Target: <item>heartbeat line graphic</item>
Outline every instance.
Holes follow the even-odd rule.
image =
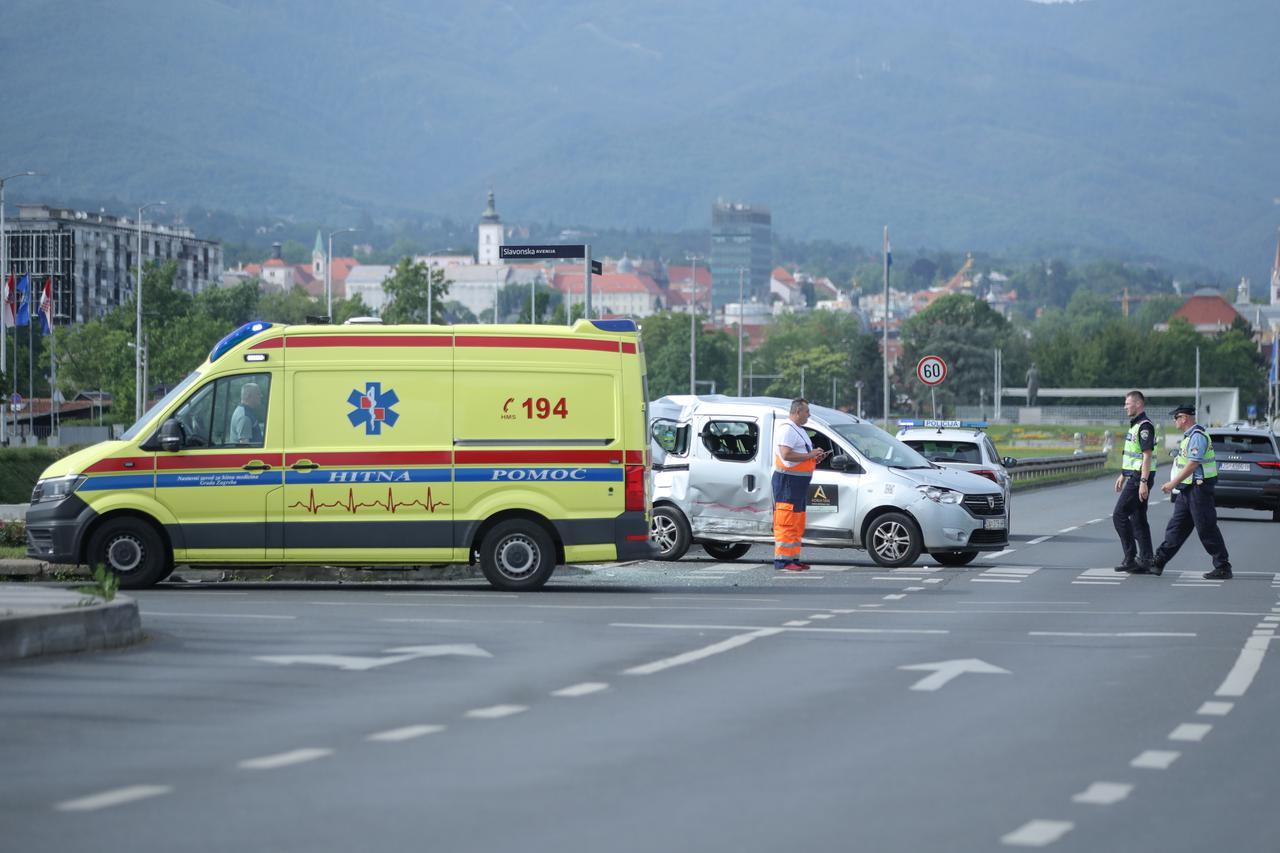
[[[399,508],[417,506],[431,513],[435,512],[437,507],[448,506],[448,502],[434,500],[430,486],[426,491],[426,503],[418,500],[400,501],[396,500],[391,488],[389,486],[386,501],[375,500],[370,502],[355,502],[353,490],[349,488],[347,499],[330,502],[317,502],[314,489],[310,490],[308,502],[295,502],[288,508],[300,508],[312,514],[318,514],[321,509],[340,508],[354,514],[363,508],[381,507],[384,511],[394,514]]]

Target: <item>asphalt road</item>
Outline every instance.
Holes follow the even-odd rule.
[[[0,668],[0,849],[18,851],[321,851],[338,850],[557,851],[992,850],[1031,846],[1067,851],[1274,850],[1280,833],[1274,719],[1280,700],[1280,667],[1268,649],[1280,619],[1279,527],[1260,513],[1225,511],[1223,526],[1238,577],[1226,583],[1199,580],[1209,561],[1193,539],[1160,578],[1119,575],[1107,480],[1016,495],[1010,551],[947,570],[925,558],[910,570],[879,570],[860,552],[809,550],[814,571],[797,575],[772,572],[764,548],[733,564],[714,563],[697,549],[681,563],[605,566],[555,579],[541,594],[503,595],[473,582],[403,585],[170,585],[138,594],[148,641],[129,650],[17,662]],[[1157,532],[1170,514],[1167,502],[1151,508]]]

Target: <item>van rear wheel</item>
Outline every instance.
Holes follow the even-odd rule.
[[[541,588],[555,569],[555,549],[546,531],[534,522],[520,519],[514,519],[499,523],[486,534],[480,546],[480,562],[483,573],[492,586],[507,591],[529,591]]]
[[[150,524],[134,517],[120,517],[106,521],[91,536],[87,550],[87,561],[91,570],[103,565],[119,577],[121,589],[137,589],[151,586],[169,576],[173,567],[161,537]]]
[[[880,567],[897,568],[909,565],[915,561],[921,552],[922,540],[921,535],[912,519],[901,513],[890,512],[879,516],[872,522],[867,531],[867,547],[872,558]]]
[[[750,550],[750,544],[744,543],[723,543],[703,542],[703,548],[711,557],[717,560],[726,562],[738,560]]]
[[[666,505],[653,507],[651,515],[651,527],[650,538],[658,548],[657,559],[665,561],[675,561],[684,556],[690,546],[691,536],[689,526],[682,513],[676,508]]]

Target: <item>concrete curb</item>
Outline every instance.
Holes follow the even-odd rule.
[[[449,564],[436,566],[410,566],[403,568],[363,568],[320,566],[303,566],[194,568],[179,566],[165,583],[214,583],[237,582],[267,583],[274,581],[335,583],[391,582],[429,582],[447,580],[483,580],[483,573],[478,565]],[[91,579],[92,575],[87,567],[53,564],[30,558],[0,558],[0,582],[6,579],[40,582],[61,582],[79,578]],[[579,565],[558,566],[554,575],[561,577],[585,574],[585,570]]]
[[[85,651],[126,646],[139,642],[143,637],[137,602],[125,596],[118,596],[110,602],[69,590],[25,584],[0,585],[0,661],[20,659],[39,655]]]

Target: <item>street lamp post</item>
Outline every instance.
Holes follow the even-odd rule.
[[[696,267],[697,262],[703,258],[699,255],[688,253],[685,258],[691,262],[691,287],[689,303],[691,336],[690,343],[690,395],[696,395],[696,329],[697,307],[696,302],[697,290]]]
[[[333,256],[333,238],[336,234],[356,232],[360,229],[352,228],[344,228],[333,231],[328,234],[328,252],[326,261],[325,276],[326,315],[332,323],[332,301],[331,278],[331,271]]]
[[[857,410],[855,413],[857,417],[862,418],[862,390],[864,386],[863,380],[856,380],[855,385],[857,392]]]
[[[145,408],[146,394],[144,386],[143,361],[143,337],[142,248],[142,221],[144,211],[150,207],[167,205],[165,201],[146,203],[138,208],[137,233],[137,283],[135,292],[136,314],[136,325],[135,340],[139,345],[135,350],[135,420],[140,419]]]
[[[737,364],[738,382],[737,394],[741,398],[743,391],[742,383],[743,379],[743,334],[744,312],[743,300],[744,296],[743,287],[745,268],[739,266],[739,298],[738,337],[738,360]]]
[[[6,176],[0,178],[0,293],[7,297],[8,267],[7,242],[5,237],[4,224],[5,211],[4,194],[5,183],[9,180],[17,177],[36,176],[35,171],[24,171]],[[0,321],[0,373],[7,372],[6,339],[5,324]],[[7,443],[7,417],[4,413],[5,405],[0,402],[0,446]],[[7,310],[7,307],[0,307],[0,311]],[[14,366],[15,372],[17,368],[16,362]]]

